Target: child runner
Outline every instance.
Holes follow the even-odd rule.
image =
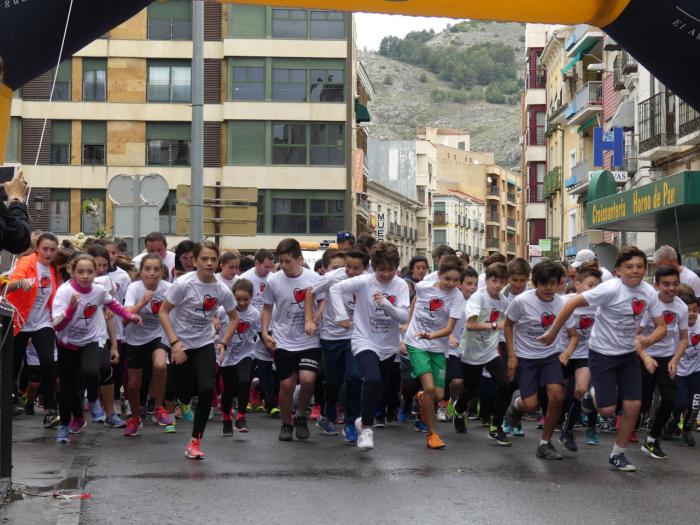
[[[305,331],[304,302],[307,289],[316,285],[321,277],[314,272],[303,267],[303,260],[300,244],[295,238],[285,238],[277,245],[277,255],[282,269],[269,277],[263,296],[264,304],[262,315],[262,337],[266,347],[274,354],[274,361],[280,386],[279,402],[282,416],[282,423],[279,441],[293,441],[293,429],[298,439],[306,439],[310,436],[305,410],[313,395],[316,377],[322,356],[319,338],[315,335],[308,335]],[[293,404],[293,396],[298,377],[300,385],[299,403],[294,419],[292,414]],[[271,322],[275,332],[270,336]]]
[[[435,262],[438,268],[440,264],[443,257],[449,255],[455,255],[455,250],[447,244],[441,244],[433,248],[432,255]],[[438,280],[439,270],[434,271],[424,276],[423,281],[431,281],[433,282]]]
[[[532,279],[535,289],[524,292],[513,299],[508,306],[504,328],[508,357],[508,376],[511,381],[515,379],[517,370],[519,389],[514,392],[508,409],[511,428],[518,422],[512,420],[524,412],[532,412],[537,409],[539,400],[538,392],[540,388],[546,387],[548,402],[542,434],[536,453],[539,458],[559,460],[563,457],[551,443],[551,437],[560,418],[564,399],[564,395],[562,367],[559,360],[559,353],[555,339],[544,344],[537,339],[552,326],[563,305],[562,298],[555,293],[564,274],[563,266],[557,262],[547,260],[536,264],[532,271]],[[573,327],[567,326],[573,339],[577,337]]]
[[[657,365],[653,373],[641,366],[642,380],[642,400],[641,413],[648,413],[651,408],[655,390],[658,389],[660,402],[653,417],[653,421],[647,437],[641,448],[643,453],[655,459],[667,459],[667,454],[660,448],[660,440],[663,428],[672,415],[676,400],[676,376],[678,365],[688,346],[688,306],[677,297],[680,280],[679,270],[671,266],[661,266],[656,271],[654,277],[655,286],[658,291],[659,301],[663,309],[663,317],[667,327],[667,332],[664,338],[647,348],[647,353],[655,360]],[[655,330],[655,325],[647,310],[644,315],[639,333],[647,337]]]
[[[210,414],[216,368],[216,344],[217,336],[213,321],[220,305],[229,316],[230,323],[219,345],[229,346],[238,320],[235,300],[231,291],[214,277],[218,265],[219,253],[217,245],[209,240],[196,243],[193,252],[196,270],[182,275],[168,290],[159,312],[159,318],[168,339],[174,365],[173,370],[180,399],[190,401],[196,380],[198,401],[193,423],[192,436],[185,450],[185,456],[191,459],[205,459],[201,448],[201,440]]]
[[[455,416],[464,421],[470,402],[476,398],[483,370],[487,370],[492,378],[496,389],[495,403],[493,417],[489,430],[489,437],[501,446],[511,446],[511,442],[504,433],[502,426],[503,418],[510,399],[510,385],[503,360],[499,353],[499,330],[502,329],[504,316],[508,303],[501,292],[507,281],[507,266],[503,263],[494,263],[485,270],[486,287],[474,293],[470,298],[466,307],[466,327],[461,336],[460,347],[462,371],[465,389],[455,405]]]
[[[85,425],[79,394],[80,374],[87,378],[98,377],[105,379],[111,375],[108,353],[102,346],[107,342],[104,333],[104,319],[102,307],[106,306],[124,320],[141,324],[141,317],[126,311],[103,287],[93,284],[97,269],[97,265],[94,258],[86,254],[79,254],[70,263],[72,279],[58,288],[51,311],[58,344],[58,364],[61,393],[59,400],[60,424],[57,429],[56,441],[67,444],[70,440],[70,433],[78,433]]]
[[[589,365],[592,382],[591,394],[599,413],[605,418],[616,414],[618,398],[622,400],[622,419],[609,460],[610,467],[621,471],[632,472],[637,468],[626,458],[625,451],[640,412],[642,393],[642,378],[639,363],[640,357],[648,372],[653,373],[656,368],[656,361],[647,353],[646,349],[663,338],[666,333],[663,308],[653,287],[644,281],[647,264],[646,253],[631,245],[623,249],[616,258],[615,268],[618,278],[608,280],[593,289],[584,292],[567,302],[552,326],[539,340],[544,344],[551,344],[555,339],[559,330],[577,308],[591,306],[596,308],[596,319],[589,341]],[[650,336],[637,335],[637,330],[645,310],[649,311],[656,327]],[[585,396],[582,400],[583,407],[588,403]]]
[[[688,307],[688,346],[679,363],[677,374],[678,391],[676,420],[680,420],[681,414],[686,411],[682,428],[681,438],[684,446],[695,446],[695,441],[692,433],[695,427],[700,407],[700,327],[697,323],[700,302],[694,294],[689,293],[679,296]]]
[[[131,312],[141,315],[144,322],[143,326],[129,325],[124,330],[124,350],[127,354],[128,366],[128,396],[132,415],[128,420],[124,436],[136,436],[143,425],[139,412],[140,408],[140,395],[144,369],[150,369],[151,384],[150,391],[154,394],[155,406],[153,421],[164,428],[174,424],[164,407],[164,399],[169,349],[164,341],[165,336],[159,318],[159,313],[171,284],[163,279],[163,261],[157,253],[149,253],[140,258],[140,280],[134,282],[126,289],[125,308]]]
[[[395,244],[388,242],[380,242],[375,247],[370,258],[373,272],[340,282],[330,288],[329,298],[333,305],[336,323],[347,329],[353,328],[351,343],[352,350],[362,373],[361,416],[356,419],[355,424],[358,435],[357,444],[358,448],[366,450],[374,448],[373,429],[374,417],[399,346],[399,325],[408,322],[409,297],[408,286],[405,281],[396,275],[400,262],[400,255]],[[345,307],[343,297],[347,294],[355,294],[355,308],[352,323]]]
[[[576,345],[570,345],[570,338],[566,337],[564,350],[560,357],[560,361],[564,367],[564,374],[567,379],[574,378],[575,383],[574,392],[574,397],[569,405],[559,440],[570,451],[577,451],[578,447],[573,436],[573,430],[581,415],[581,399],[590,386],[590,371],[588,365],[589,338],[595,321],[596,308],[588,307],[576,309],[572,317],[574,326],[578,335],[578,341]],[[577,294],[594,288],[602,282],[602,273],[595,262],[588,262],[576,267],[574,282]],[[598,439],[596,431],[597,412],[593,411],[588,414],[587,442],[591,445],[598,445]],[[569,294],[563,298],[566,303],[575,297],[575,294]]]
[[[238,252],[230,251],[226,251],[221,256],[219,266],[219,271],[216,275],[216,278],[228,288],[231,289],[237,280],[240,279],[239,273],[240,259],[240,255]]]

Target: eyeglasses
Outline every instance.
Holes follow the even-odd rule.
[[[344,241],[352,239],[353,240],[355,239],[353,234],[349,232],[339,232],[337,235],[337,241]]]

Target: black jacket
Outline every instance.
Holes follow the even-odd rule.
[[[28,212],[25,204],[17,201],[10,203],[9,208],[4,202],[0,201],[0,249],[4,249],[14,254],[18,254],[23,252],[30,246],[31,238],[31,232],[29,222]]]

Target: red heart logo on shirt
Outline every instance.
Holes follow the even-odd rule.
[[[242,334],[246,332],[250,327],[251,326],[250,322],[241,320],[239,320],[237,326],[236,331],[238,334]]]
[[[495,308],[491,310],[489,318],[489,322],[494,323],[492,322],[497,322],[500,316],[500,311],[499,311]]]
[[[152,300],[151,305],[151,309],[152,313],[157,314],[158,314],[162,306],[163,302],[162,300]]]
[[[699,344],[700,344],[700,333],[692,333],[690,336],[690,340],[691,344],[695,347]]]
[[[579,320],[579,327],[581,330],[585,330],[589,329],[593,326],[594,322],[594,318],[586,315],[582,315]]]
[[[431,298],[429,305],[429,309],[431,312],[435,312],[441,310],[444,306],[444,301],[441,299],[437,298],[433,298],[432,300]],[[392,303],[393,305],[393,300]]]
[[[674,312],[670,311],[665,311],[664,310],[663,315],[664,320],[667,325],[672,323],[674,322],[676,318],[676,314]]]
[[[305,299],[306,293],[306,289],[303,289],[295,288],[293,293],[296,304],[301,304]]]
[[[554,322],[556,317],[555,314],[547,313],[543,313],[541,317],[541,323],[543,328],[548,328],[552,326]]]
[[[266,283],[262,282],[260,282],[259,285],[259,289],[261,294],[264,293],[266,287]]]
[[[207,295],[205,295],[203,301],[203,311],[206,312],[210,311],[216,308],[218,304],[218,298]]]
[[[51,281],[50,276],[46,275],[47,274],[42,274],[40,278],[39,285],[40,288],[46,288],[50,286],[51,285]]]
[[[88,319],[92,318],[97,310],[97,305],[87,303],[84,308],[83,315],[84,319]]]
[[[385,293],[384,296],[392,305],[394,305],[396,301],[396,296],[394,295],[389,295]]]
[[[643,312],[646,305],[646,301],[642,299],[634,298],[632,301],[632,309],[635,316],[639,315]]]

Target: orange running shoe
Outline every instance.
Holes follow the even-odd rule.
[[[428,448],[433,449],[442,449],[446,446],[437,433],[430,433],[427,437],[427,444]]]
[[[190,459],[203,460],[205,455],[201,449],[200,450],[201,439],[195,438],[191,438],[185,451],[185,456]]]

